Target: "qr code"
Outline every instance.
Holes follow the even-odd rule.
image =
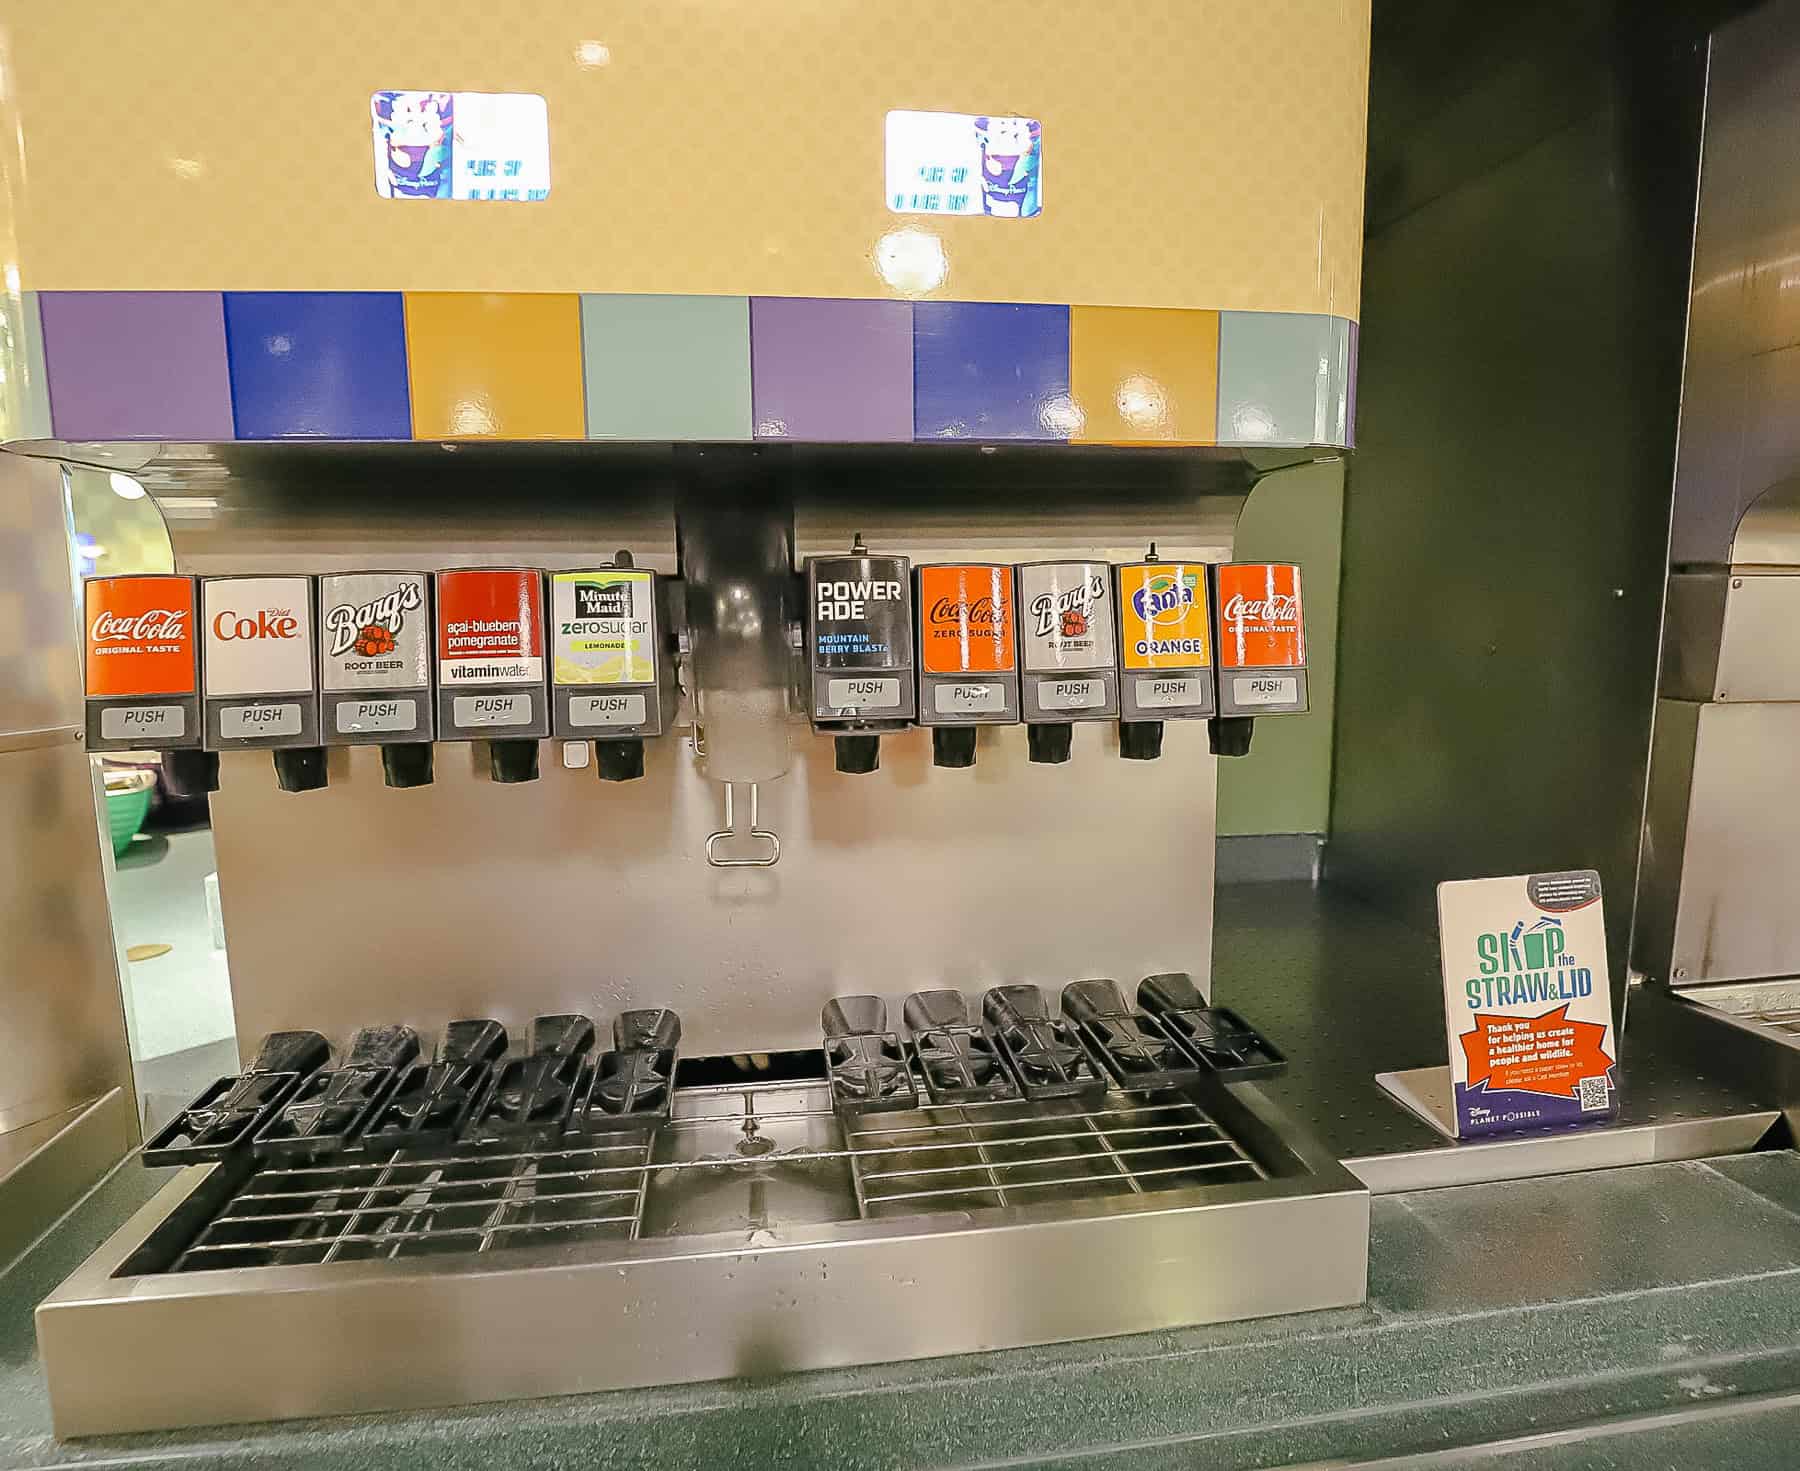
[[[1603,1075],[1579,1079],[1579,1103],[1581,1111],[1604,1111],[1609,1105],[1609,1091],[1607,1078]]]

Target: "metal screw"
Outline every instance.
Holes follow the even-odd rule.
[[[1673,970],[1673,978],[1678,981],[1686,980],[1688,972],[1686,968],[1678,966]]]
[[[1731,585],[1735,589],[1743,587],[1743,580],[1740,578],[1733,578]]]

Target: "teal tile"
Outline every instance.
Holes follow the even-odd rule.
[[[583,295],[581,309],[588,438],[642,440],[745,440],[752,434],[749,303],[745,297],[647,295]]]
[[[1313,314],[1226,311],[1221,313],[1218,418],[1218,442],[1222,445],[1260,444],[1346,446],[1349,438],[1352,361],[1352,324],[1342,318]]]
[[[13,298],[0,296],[0,358],[12,379],[0,393],[0,439],[43,439],[52,437],[47,374],[40,309],[37,292],[24,292]]]

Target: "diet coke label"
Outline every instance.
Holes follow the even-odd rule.
[[[202,613],[205,695],[210,699],[274,693],[310,692],[315,688],[312,643],[311,578],[302,576],[275,577],[226,577],[202,579]]]

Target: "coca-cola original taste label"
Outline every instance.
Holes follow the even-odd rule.
[[[1228,564],[1217,567],[1215,589],[1219,631],[1220,710],[1227,715],[1304,712],[1308,701],[1305,640],[1299,566],[1292,564]]]
[[[90,698],[148,695],[192,695],[197,689],[194,583],[190,577],[174,575],[138,575],[86,579],[84,586],[84,612],[86,628],[85,690]]]

